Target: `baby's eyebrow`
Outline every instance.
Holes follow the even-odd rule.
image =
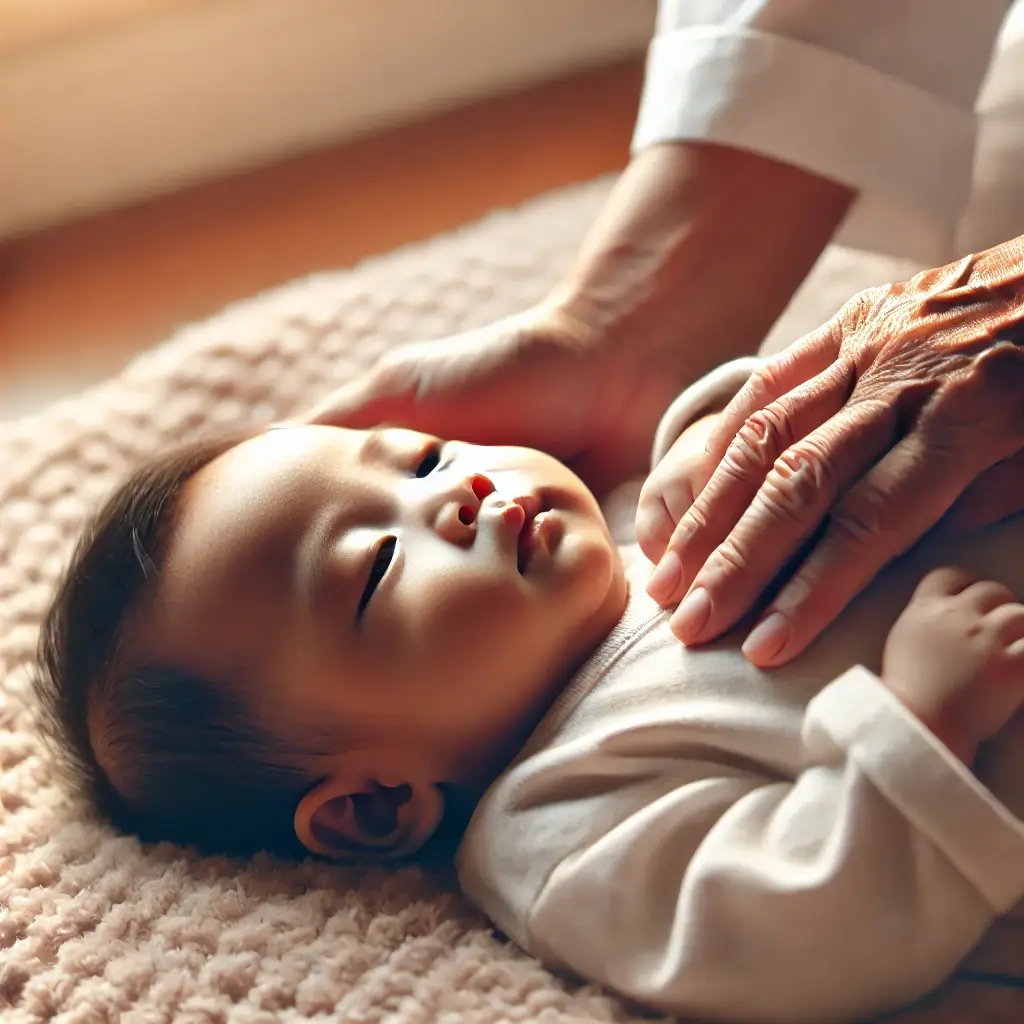
[[[378,461],[387,453],[389,447],[385,436],[388,431],[395,428],[388,425],[378,425],[367,432],[366,436],[360,445],[356,457],[356,462],[361,465],[371,462]]]

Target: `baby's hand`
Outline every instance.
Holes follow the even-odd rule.
[[[696,489],[705,477],[700,474],[707,460],[705,444],[719,416],[716,412],[695,421],[683,431],[673,445],[647,478],[640,493],[636,519],[636,536],[641,550],[650,561],[657,563],[664,552],[679,520],[693,502]]]
[[[927,574],[890,632],[883,656],[883,680],[919,719],[968,765],[973,761],[978,746],[1001,730],[1024,703],[1024,607],[1003,584],[980,580],[961,569],[943,568]]]

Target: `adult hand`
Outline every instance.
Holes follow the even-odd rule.
[[[512,443],[539,447],[569,462],[597,493],[647,471],[651,440],[660,415],[677,392],[722,361],[753,351],[820,253],[854,197],[849,189],[794,167],[750,153],[710,144],[677,143],[651,146],[635,156],[619,179],[568,273],[546,302],[520,315],[451,339],[409,346],[384,357],[368,374],[335,392],[307,417],[319,422],[358,427],[387,421],[477,443]]]
[[[648,588],[666,607],[681,601],[672,618],[673,632],[688,644],[710,640],[733,626],[799,551],[811,546],[746,641],[743,651],[763,668],[784,663],[802,651],[887,562],[909,548],[950,510],[961,526],[985,526],[1024,506],[1024,241],[1020,239],[903,283],[869,290],[848,303],[831,321],[764,364],[726,409],[708,442],[710,477],[677,526]]]
[[[516,444],[545,450],[569,463],[598,494],[645,470],[656,421],[678,387],[674,376],[648,363],[630,358],[628,346],[612,347],[597,333],[553,304],[546,304],[479,329],[436,342],[411,344],[384,355],[366,374],[336,391],[304,418],[312,421],[360,428],[387,421],[437,435],[482,444]]]

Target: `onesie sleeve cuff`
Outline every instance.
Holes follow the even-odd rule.
[[[874,673],[858,665],[833,681],[809,704],[804,739],[813,750],[815,730],[822,730],[916,829],[928,836],[999,915],[1008,912],[1024,894],[1024,825],[899,701]]]

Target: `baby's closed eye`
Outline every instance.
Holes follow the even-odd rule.
[[[384,577],[393,559],[397,543],[395,536],[386,536],[380,543],[374,556],[369,575],[356,610],[356,622],[360,622],[371,599],[379,584]]]

